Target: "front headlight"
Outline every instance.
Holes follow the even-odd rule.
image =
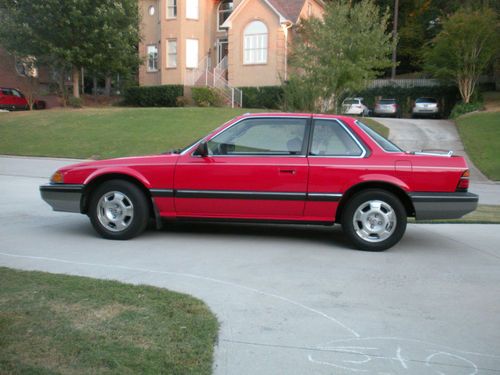
[[[64,183],[64,180],[63,175],[60,171],[56,171],[52,176],[50,180],[51,183],[55,183],[60,184]]]

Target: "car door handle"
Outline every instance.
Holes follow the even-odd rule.
[[[294,175],[296,174],[296,170],[290,169],[280,169],[280,173],[283,174],[289,174]]]

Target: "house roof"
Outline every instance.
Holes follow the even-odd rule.
[[[268,0],[268,2],[272,4],[277,11],[286,19],[292,21],[293,23],[297,22],[300,15],[302,9],[306,0]]]
[[[277,14],[279,18],[281,23],[288,21],[295,23],[299,20],[300,13],[304,5],[307,0],[261,0],[264,2]],[[224,24],[223,27],[230,27],[232,20],[236,15],[244,6],[249,0],[243,0],[238,6],[235,10],[229,17]],[[316,0],[321,4],[323,4],[323,0]]]

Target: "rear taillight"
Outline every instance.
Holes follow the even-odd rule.
[[[456,191],[459,192],[467,192],[467,191],[469,187],[469,182],[470,172],[471,171],[467,170],[465,171],[464,171],[457,185]]]

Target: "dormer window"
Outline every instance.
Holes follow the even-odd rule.
[[[222,29],[221,27],[228,18],[232,12],[233,10],[233,1],[231,0],[222,0],[219,5],[218,10],[218,30],[221,31]]]

